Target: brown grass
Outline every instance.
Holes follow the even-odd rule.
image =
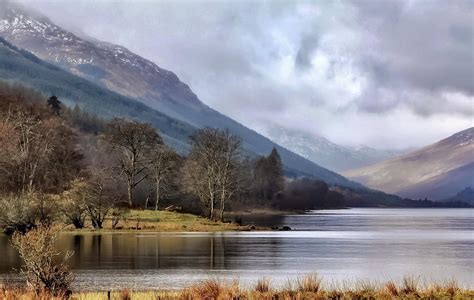
[[[256,282],[254,289],[257,292],[262,293],[266,293],[270,291],[271,289],[271,280],[267,278],[264,277],[257,280],[257,284]]]
[[[322,279],[316,274],[307,274],[307,275],[297,278],[296,284],[297,288],[296,288],[298,292],[306,293],[310,293],[317,294],[319,290],[320,291],[322,283]]]
[[[130,290],[126,289],[121,290],[119,296],[120,300],[131,300]]]
[[[238,281],[232,281],[228,282],[217,279],[209,279],[193,285],[183,290],[177,291],[160,290],[156,291],[134,291],[126,289],[121,291],[111,292],[110,299],[117,300],[163,300],[167,299],[172,300],[225,300],[229,299],[242,300],[271,300],[275,299],[290,300],[315,299],[385,299],[389,300],[396,299],[474,299],[474,290],[462,288],[454,280],[422,286],[419,277],[406,277],[400,282],[390,281],[383,284],[372,281],[357,281],[352,283],[346,282],[330,285],[322,284],[322,278],[315,274],[309,274],[293,280],[288,280],[287,284],[280,288],[272,289],[269,279],[263,278],[259,279],[253,287],[246,289],[241,287]],[[22,289],[9,289],[0,285],[0,300],[38,300],[57,299],[48,294],[36,294]],[[80,300],[107,300],[107,292],[72,293],[71,299]]]
[[[406,276],[403,278],[401,292],[402,293],[406,295],[413,294],[417,294],[419,285],[419,281],[420,281],[419,277],[411,276]]]
[[[394,281],[390,281],[386,283],[385,286],[386,289],[389,294],[390,295],[396,297],[400,296],[399,295],[399,291],[397,285]]]

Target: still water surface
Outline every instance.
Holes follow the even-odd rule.
[[[381,280],[398,279],[406,275],[420,275],[427,279],[445,280],[455,278],[463,284],[471,286],[474,281],[474,209],[349,209],[337,210],[315,211],[302,215],[275,216],[246,218],[246,222],[270,226],[290,226],[293,231],[205,233],[168,233],[154,234],[148,233],[78,234],[66,233],[59,235],[58,248],[75,252],[70,262],[76,273],[76,288],[88,290],[121,288],[126,287],[139,289],[162,288],[178,288],[208,277],[238,278],[244,285],[264,276],[270,277],[275,285],[284,283],[286,279],[310,272],[319,272],[327,281],[338,280],[369,279]],[[18,278],[12,270],[19,267],[21,263],[15,251],[10,247],[6,236],[0,234],[0,280],[14,282]]]

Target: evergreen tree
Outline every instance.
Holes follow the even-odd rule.
[[[61,101],[59,101],[57,97],[53,95],[47,101],[48,106],[50,106],[54,114],[59,115],[60,115],[61,105]]]
[[[284,188],[284,178],[283,167],[282,163],[281,158],[277,150],[274,147],[269,156],[262,157],[256,161],[255,168],[255,180],[257,196],[260,200],[267,201],[272,199],[276,193],[281,192]]]
[[[278,151],[274,148],[273,147],[271,154],[268,156],[267,161],[268,159],[269,168],[271,179],[271,190],[272,194],[274,194],[284,189],[284,179],[283,166],[280,155],[279,155]]]

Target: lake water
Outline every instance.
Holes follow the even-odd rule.
[[[287,279],[306,273],[317,272],[327,281],[338,280],[369,279],[380,280],[399,279],[406,275],[421,276],[428,280],[445,280],[455,278],[465,286],[471,286],[474,281],[474,209],[348,209],[315,211],[302,215],[274,216],[245,218],[245,221],[268,226],[291,226],[292,231],[208,233],[170,233],[152,234],[143,232],[129,233],[97,234],[93,233],[77,234],[67,233],[61,234],[58,243],[59,249],[75,251],[70,263],[76,274],[76,288],[86,290],[122,288],[150,289],[157,288],[178,288],[209,277],[215,277],[231,279],[238,278],[243,286],[263,276],[271,278],[275,285],[284,283]],[[15,251],[10,247],[7,236],[0,235],[0,281],[15,282],[19,277],[11,270],[19,267],[21,263]]]

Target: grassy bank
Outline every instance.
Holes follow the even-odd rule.
[[[250,226],[242,226],[232,223],[226,223],[217,221],[213,221],[206,218],[191,214],[166,211],[142,210],[132,210],[125,215],[124,219],[120,220],[116,229],[112,229],[112,220],[105,220],[103,228],[99,231],[111,232],[109,231],[119,232],[136,231],[159,232],[207,232],[230,231],[238,231],[261,230],[266,228],[257,228]],[[71,225],[65,227],[65,231],[78,232],[86,232],[93,231],[90,225],[83,229],[76,229]]]
[[[242,288],[237,281],[227,282],[216,280],[207,280],[179,291],[134,291],[126,290],[110,292],[95,292],[73,293],[70,299],[87,300],[111,299],[123,300],[138,299],[148,300],[165,299],[243,299],[287,299],[291,300],[306,299],[474,299],[474,290],[460,288],[454,280],[442,283],[423,283],[416,277],[406,277],[400,282],[391,281],[384,283],[380,283],[367,281],[335,283],[328,284],[315,274],[310,274],[293,280],[289,280],[284,287],[274,288],[270,280],[262,279],[258,280],[253,286]],[[53,299],[48,295],[36,295],[30,292],[5,288],[0,288],[0,299],[9,299],[40,300]]]

